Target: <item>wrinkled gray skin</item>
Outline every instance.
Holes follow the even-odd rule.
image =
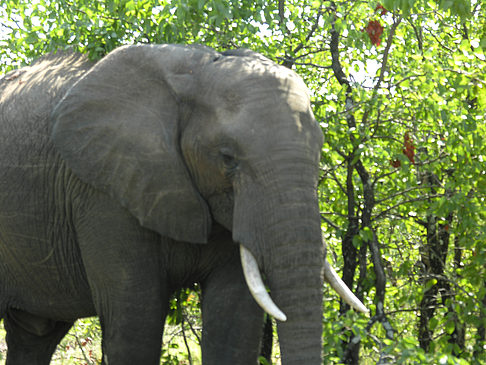
[[[259,55],[242,50],[221,54],[207,48],[164,45],[121,47],[93,66],[80,56],[60,55],[43,58],[32,66],[6,75],[0,82],[0,317],[4,317],[8,344],[7,364],[48,364],[57,343],[78,317],[98,315],[102,324],[104,362],[111,364],[158,364],[163,326],[170,296],[178,289],[200,281],[203,293],[203,364],[255,364],[262,330],[263,313],[249,293],[242,274],[237,244],[243,244],[256,258],[274,300],[289,320],[277,323],[284,364],[321,364],[323,257],[316,186],[322,135],[311,111],[306,87],[298,76]]]

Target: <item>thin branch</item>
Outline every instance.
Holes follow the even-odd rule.
[[[314,23],[311,28],[311,29],[307,35],[305,41],[299,44],[292,52],[292,54],[295,54],[301,50],[308,41],[309,43],[310,38],[313,36],[319,25],[319,21],[323,13],[322,8],[322,4],[321,4],[317,12],[317,14]]]
[[[308,56],[317,54],[325,52],[327,52],[327,48],[316,48],[314,49],[309,50],[305,53],[302,53],[294,58],[295,59],[299,59],[304,58]],[[307,46],[305,47],[309,47],[311,46]]]
[[[84,348],[81,342],[78,337],[77,333],[75,333],[74,336],[77,344],[79,348],[80,349],[83,356],[84,360],[86,363],[87,364],[93,364],[93,362],[89,359],[88,358],[84,350]]]
[[[332,171],[332,176],[333,174],[334,179],[336,182],[341,191],[345,194],[347,194],[347,191],[343,184],[342,185],[336,174],[336,171]]]
[[[104,14],[100,14],[98,11],[96,17],[98,18],[115,22],[118,22],[127,24],[133,28],[137,28],[139,32],[140,30],[141,35],[149,40],[150,36],[146,34],[142,25],[132,22],[128,22],[127,20],[116,17],[109,16]],[[85,15],[88,19],[92,19],[91,18],[88,13],[83,10],[79,8],[73,3],[68,1],[66,3],[72,10],[76,12]]]
[[[285,0],[279,0],[278,3],[278,9],[280,22],[280,26],[285,29],[286,33],[288,34],[290,33],[285,23]]]
[[[423,57],[423,34],[422,29],[419,30],[415,25],[413,22],[411,17],[407,17],[409,18],[407,19],[409,23],[412,27],[416,36],[418,42],[418,46],[420,51]]]
[[[189,364],[192,365],[192,358],[190,349],[186,336],[184,326],[184,322],[185,316],[183,315],[181,319],[181,324],[183,339],[186,347],[188,358]]]
[[[0,25],[2,28],[6,28],[12,31],[12,32],[19,31],[17,30],[22,29],[18,22],[13,19],[9,19],[12,21],[16,24],[16,27],[14,27],[11,25],[7,23],[3,23]]]
[[[368,118],[374,103],[379,88],[380,88],[383,81],[387,66],[389,53],[393,40],[394,35],[396,30],[402,19],[401,14],[394,22],[390,29],[387,39],[380,70],[380,73],[377,81],[373,88],[373,91],[368,108],[364,111],[362,119],[362,124],[367,124]]]
[[[409,80],[413,78],[424,76],[426,76],[426,74],[420,74],[416,75],[410,75],[403,78],[396,82],[396,83],[388,85],[387,89],[395,88],[399,86],[399,85],[405,81]]]
[[[469,73],[463,71],[458,69],[444,68],[441,70],[458,74],[469,78],[475,81],[480,82],[484,84],[486,84],[486,81],[479,78],[476,75]]]
[[[284,62],[281,64],[284,64],[291,63],[292,65],[309,66],[322,69],[329,69],[333,67],[331,66],[324,66],[308,62],[296,62],[295,59],[297,58],[283,57],[275,57],[279,60]]]
[[[90,17],[87,12],[76,7],[74,3],[68,1],[66,4],[71,7],[74,11],[82,14],[90,18]],[[120,21],[121,19],[117,17],[108,16],[103,14],[99,14],[99,12],[96,16],[99,18],[109,20],[116,21]],[[130,24],[134,25],[131,23],[130,23]]]
[[[330,226],[336,230],[339,230],[340,228],[340,227],[327,218],[325,217],[323,213],[320,214],[322,220],[324,221]]]
[[[380,69],[380,74],[377,82],[374,87],[374,93],[376,93],[380,86],[383,81],[386,70],[389,54],[390,49],[392,44],[396,29],[401,22],[402,18],[400,15],[396,20],[391,27],[389,32],[385,49],[383,54],[382,65]]]
[[[432,30],[428,28],[425,28],[430,32],[428,32],[436,41],[439,45],[441,47],[451,53],[455,53],[453,52],[455,51],[445,45],[435,34],[435,31]]]
[[[438,157],[428,160],[422,161],[424,162],[418,161],[416,161],[415,165],[418,166],[423,166],[431,164],[441,160],[450,155],[442,152],[441,153]],[[391,171],[377,176],[376,176],[374,180],[373,181],[374,186],[379,180],[394,174],[398,172],[401,168],[396,168]],[[379,138],[385,139],[385,137],[376,137]],[[388,139],[392,139],[394,138],[390,138]]]
[[[426,189],[430,189],[430,186],[424,186],[418,186],[410,187],[406,189],[400,191],[396,193],[390,195],[382,199],[376,201],[376,204],[381,204],[386,201],[408,193],[413,191]]]
[[[319,26],[319,21],[323,13],[321,4],[318,10],[313,24],[304,41],[299,44],[293,49],[290,50],[290,54],[294,55],[303,49],[317,30]],[[287,34],[291,34],[285,23],[285,0],[279,0],[278,9],[279,7],[279,12],[280,24]],[[286,57],[283,58],[279,57],[279,59],[283,61],[282,65],[290,69],[294,64],[300,64],[295,62],[296,58]],[[321,68],[329,68],[327,67],[318,65],[310,63],[306,63],[305,65],[310,65],[314,67]]]
[[[197,329],[195,328],[194,327],[189,319],[188,318],[187,322],[191,330],[191,331],[196,338],[197,341],[200,346],[202,342]]]
[[[347,92],[349,92],[351,87],[349,81],[346,76],[341,65],[339,57],[339,34],[335,27],[335,20],[333,20],[331,30],[331,36],[330,47],[332,62],[332,67],[334,75],[339,83],[343,86],[347,86]]]
[[[338,216],[336,217],[346,218],[347,216],[348,215],[344,214],[333,212],[320,212],[321,215]]]
[[[439,198],[445,196],[445,194],[433,194],[422,197],[410,199],[402,201],[384,210],[374,217],[374,220],[379,220],[389,212],[393,210],[402,205],[410,203],[422,201],[435,198]]]

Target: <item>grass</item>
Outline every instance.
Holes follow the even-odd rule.
[[[78,320],[70,331],[60,343],[52,359],[51,364],[56,365],[92,365],[101,364],[101,331],[96,317]],[[162,352],[161,363],[169,365],[184,365],[188,364],[197,365],[201,365],[201,357],[200,348],[196,336],[192,333],[188,333],[187,329],[183,332],[180,326],[174,326],[168,325],[165,329],[164,342],[162,345]],[[0,323],[0,364],[4,365],[6,356],[7,347],[5,341],[5,331],[3,327],[3,323]]]
[[[78,320],[58,346],[51,362],[52,365],[96,365],[101,364],[101,331],[97,318],[93,317]],[[162,345],[161,364],[168,365],[201,365],[201,352],[199,344],[200,334],[200,319],[196,317],[185,317],[184,326],[167,324],[164,330],[164,342]],[[3,327],[3,322],[0,322],[0,365],[4,365],[7,347],[5,341],[5,331]],[[276,339],[274,339],[274,355],[279,353]],[[272,363],[276,365],[280,364],[278,356],[273,359]]]
[[[101,333],[97,324],[97,320],[89,318],[82,320],[78,320],[68,334],[64,338],[58,346],[56,351],[53,356],[51,364],[60,365],[93,365],[101,363],[101,351],[100,347],[101,337]],[[5,360],[7,347],[5,341],[5,332],[2,321],[0,325],[0,364],[5,364]]]
[[[53,356],[51,364],[56,365],[92,365],[101,364],[101,332],[97,318],[86,318],[78,320],[58,346],[56,351]],[[169,365],[201,365],[201,352],[196,335],[190,331],[184,330],[178,325],[167,325],[164,331],[164,342],[162,345],[162,352],[161,363]],[[0,323],[0,365],[4,365],[7,351],[7,345],[5,342],[5,331],[3,327],[3,323]]]

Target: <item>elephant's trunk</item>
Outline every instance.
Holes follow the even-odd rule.
[[[293,166],[285,166],[276,163],[273,168],[263,169],[254,177],[242,182],[236,189],[235,201],[233,238],[244,246],[254,255],[277,306],[287,317],[286,322],[278,321],[278,328],[283,364],[287,365],[292,364],[321,364],[322,338],[322,292],[324,273],[324,247],[321,240],[320,218],[315,186],[310,179],[315,173],[310,165],[307,171],[298,170]]]
[[[271,290],[271,294],[277,304],[287,316],[288,320],[284,322],[277,322],[278,332],[283,364],[321,364],[322,338],[322,298],[324,249],[321,243],[320,220],[312,219],[302,215],[292,222],[283,222],[277,230],[281,232],[279,236],[280,254],[272,255],[270,268],[265,265],[265,272],[267,276],[267,282]]]

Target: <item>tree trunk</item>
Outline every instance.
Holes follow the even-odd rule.
[[[449,231],[449,225],[452,219],[452,214],[447,217],[447,224],[438,224],[438,218],[434,215],[430,214],[427,218],[426,228],[427,230],[427,242],[425,248],[422,253],[422,262],[424,270],[424,284],[426,285],[431,280],[438,280],[435,284],[426,289],[420,304],[419,334],[418,337],[421,348],[425,351],[429,351],[430,344],[432,340],[433,331],[429,328],[429,321],[434,315],[437,304],[437,296],[440,292],[444,303],[446,298],[450,296],[450,287],[448,283],[444,278],[445,261],[447,256],[450,236]]]
[[[479,360],[483,360],[486,358],[485,353],[485,349],[484,345],[486,342],[486,325],[485,327],[486,319],[486,293],[482,299],[482,307],[479,314],[479,321],[480,325],[478,327],[477,331],[475,347],[473,357],[479,362]],[[483,284],[486,288],[486,279]]]

